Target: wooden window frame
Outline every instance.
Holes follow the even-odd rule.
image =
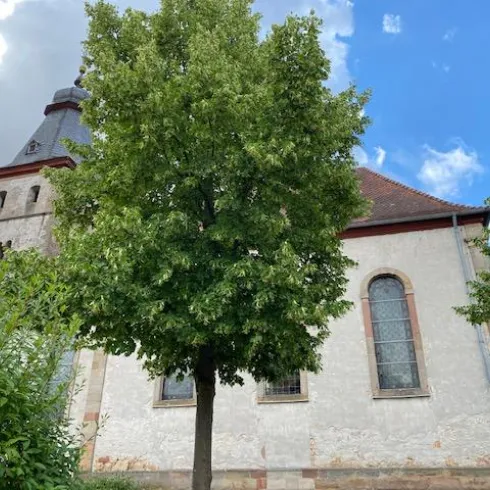
[[[389,268],[381,268],[371,272],[362,282],[361,287],[361,296],[369,369],[371,383],[372,397],[376,399],[410,398],[430,396],[430,391],[428,383],[424,352],[414,297],[414,290],[411,282],[407,275],[397,269]],[[374,337],[369,299],[369,286],[375,279],[384,276],[389,276],[394,277],[400,281],[404,287],[412,332],[418,373],[420,384],[420,388],[386,389],[381,389],[379,385],[379,381],[375,349]]]
[[[163,393],[165,376],[161,376],[156,379],[154,387],[153,408],[161,408],[184,407],[189,407],[196,406],[197,402],[196,391],[196,387],[194,382],[193,389],[193,397],[188,399],[181,399],[163,400]]]
[[[257,390],[257,403],[261,404],[278,403],[284,403],[305,402],[309,401],[308,396],[308,386],[307,371],[300,371],[300,388],[301,392],[299,394],[283,395],[265,395],[265,389],[267,383],[266,381],[262,381],[258,383]],[[264,393],[262,396],[261,393]]]

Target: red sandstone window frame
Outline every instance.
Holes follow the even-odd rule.
[[[430,390],[428,384],[422,340],[414,296],[414,288],[408,276],[401,271],[391,268],[381,268],[371,272],[362,282],[361,287],[361,296],[364,325],[370,377],[372,393],[373,398],[377,399],[396,398],[425,397],[430,396]],[[403,285],[407,302],[415,352],[417,366],[420,384],[419,388],[387,389],[381,389],[379,383],[378,371],[375,350],[374,336],[369,299],[369,286],[376,278],[390,276],[399,280]]]

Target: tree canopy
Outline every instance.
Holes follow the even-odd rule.
[[[351,88],[336,96],[325,86],[330,64],[319,46],[320,21],[312,15],[305,18],[290,17],[261,42],[259,38],[259,16],[251,14],[249,0],[167,0],[155,15],[128,9],[121,17],[113,6],[102,2],[86,7],[91,20],[86,59],[90,71],[84,83],[92,96],[83,105],[83,121],[94,131],[93,147],[80,149],[86,160],[75,172],[51,172],[57,195],[58,240],[77,288],[77,296],[84,315],[84,331],[116,354],[130,354],[137,348],[155,371],[193,370],[200,346],[212,343],[221,380],[234,383],[241,369],[250,370],[257,379],[299,367],[317,370],[320,362],[315,352],[327,332],[328,319],[342,315],[350,305],[342,299],[346,284],[345,269],[352,263],[343,253],[338,234],[364,209],[351,151],[367,121],[359,115],[367,97]],[[304,325],[317,327],[314,333]]]
[[[130,9],[120,14],[115,7],[100,0],[85,7],[90,20],[85,59],[88,71],[83,83],[91,97],[83,103],[83,120],[93,132],[92,147],[71,147],[85,158],[76,171],[51,171],[48,175],[56,190],[57,235],[64,272],[76,292],[70,302],[84,320],[81,333],[111,353],[129,355],[136,351],[152,374],[191,373],[198,387],[198,418],[203,385],[214,386],[215,372],[223,384],[241,382],[243,371],[258,379],[274,380],[300,369],[318,371],[322,365],[318,348],[329,334],[328,323],[346,312],[350,303],[343,298],[347,284],[346,269],[353,263],[343,252],[339,234],[365,210],[352,154],[369,119],[360,115],[369,95],[351,87],[336,95],[326,86],[331,64],[320,46],[321,22],[313,13],[305,17],[290,16],[262,39],[259,15],[253,13],[251,0],[162,0],[160,10],[150,14]]]

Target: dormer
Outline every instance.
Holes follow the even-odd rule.
[[[41,124],[28,140],[11,163],[6,167],[21,167],[39,162],[49,165],[49,162],[62,158],[67,158],[78,164],[77,155],[71,155],[63,143],[64,138],[83,144],[90,144],[91,140],[89,130],[86,126],[82,125],[80,121],[81,110],[80,103],[89,96],[88,92],[79,86],[61,89],[56,92],[52,100],[46,107],[44,111],[45,117]]]
[[[40,148],[40,143],[35,140],[31,140],[27,145],[26,151],[25,153],[26,155],[30,155],[34,154],[38,152]]]

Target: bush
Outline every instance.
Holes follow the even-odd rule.
[[[60,374],[60,367],[64,356],[71,348],[77,321],[64,318],[63,309],[64,287],[58,284],[56,274],[50,267],[51,259],[45,258],[34,252],[11,253],[0,261],[0,490],[74,490],[78,484],[77,476],[80,453],[78,441],[69,429],[69,423],[64,416],[67,400],[68,379]]]

